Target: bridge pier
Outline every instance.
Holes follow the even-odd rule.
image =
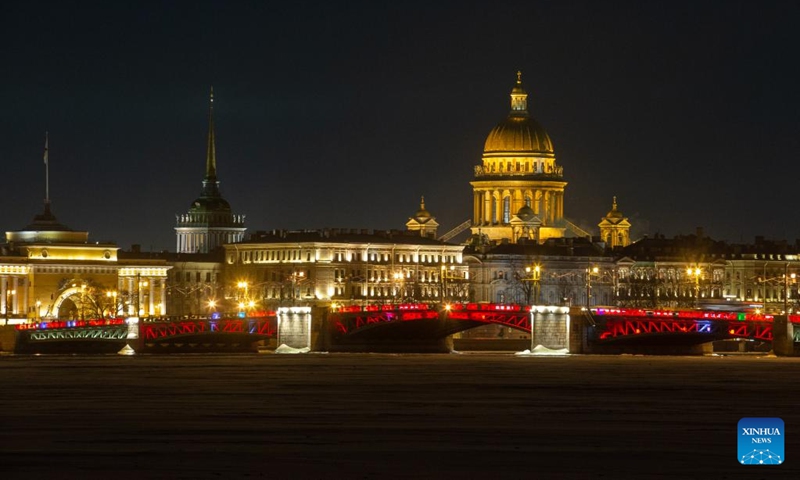
[[[773,352],[778,356],[800,356],[800,352],[797,347],[794,340],[795,335],[793,323],[790,322],[787,315],[775,315],[773,322]]]
[[[0,327],[0,352],[13,353],[15,350],[17,342],[17,335],[15,327],[12,325],[5,325]]]
[[[293,348],[312,348],[312,311],[311,307],[280,307],[277,312],[278,321],[277,324],[277,346],[286,345]]]
[[[532,306],[531,311],[531,350],[540,345],[553,350],[567,349],[571,353],[580,353],[580,332],[574,328],[569,307],[551,306]]]

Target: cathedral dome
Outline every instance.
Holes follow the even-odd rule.
[[[520,152],[553,154],[554,150],[549,136],[542,126],[529,117],[521,117],[510,115],[507,120],[499,124],[491,131],[486,140],[484,148],[484,153],[505,152]]]
[[[507,119],[496,126],[489,134],[485,142],[484,153],[516,152],[546,154],[552,155],[554,151],[550,137],[541,125],[530,117],[527,107],[527,94],[521,82],[521,72],[517,72],[517,81],[511,92],[511,111]]]

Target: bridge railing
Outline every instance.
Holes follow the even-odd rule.
[[[775,316],[758,313],[732,312],[724,312],[708,310],[657,310],[612,308],[599,307],[590,309],[591,315],[613,317],[639,317],[673,319],[719,320],[766,322],[773,322]],[[800,323],[800,315],[790,315],[789,318],[793,323]]]
[[[33,330],[56,329],[73,328],[94,327],[105,326],[124,325],[127,321],[123,318],[110,318],[106,319],[69,320],[46,321],[15,325],[15,330]]]

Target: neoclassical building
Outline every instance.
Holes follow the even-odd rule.
[[[46,319],[83,319],[118,316],[155,315],[166,315],[166,278],[169,267],[164,261],[133,258],[123,261],[118,258],[118,247],[111,243],[93,243],[88,240],[89,232],[73,230],[60,223],[52,213],[49,200],[45,200],[44,213],[35,216],[33,222],[21,230],[6,232],[6,242],[0,246],[0,311],[3,321],[25,322]]]
[[[462,258],[463,246],[446,243],[424,236],[414,231],[381,231],[342,229],[258,232],[245,242],[225,245],[224,284],[228,290],[227,299],[253,301],[255,308],[268,308],[297,304],[319,306],[372,303],[466,301],[468,292],[468,269]]]
[[[210,95],[209,122],[205,175],[202,183],[203,187],[200,196],[192,202],[187,213],[176,216],[177,253],[207,253],[226,243],[235,243],[243,240],[246,228],[244,224],[245,215],[233,214],[229,203],[222,197],[217,178],[217,169],[215,149],[215,136],[213,114],[213,108],[214,96],[212,87]]]
[[[540,242],[553,237],[564,237],[570,224],[564,221],[564,190],[567,184],[563,177],[563,168],[557,164],[552,141],[542,126],[530,116],[528,109],[528,95],[522,84],[521,72],[517,72],[517,81],[510,94],[511,108],[507,118],[490,132],[485,142],[481,165],[475,166],[474,179],[471,183],[474,195],[472,233],[485,235],[491,240],[510,239],[513,243],[521,237]]]

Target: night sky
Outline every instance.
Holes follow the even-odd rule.
[[[175,249],[175,214],[184,213],[200,192],[205,163],[209,86],[214,86],[218,173],[222,192],[236,213],[246,214],[248,231],[334,227],[401,229],[418,207],[421,194],[443,233],[472,216],[471,179],[487,134],[509,111],[509,94],[519,69],[529,95],[529,110],[550,134],[567,182],[564,215],[593,232],[616,194],[621,211],[633,222],[633,236],[691,234],[700,226],[712,238],[750,243],[756,235],[793,242],[800,234],[796,211],[800,192],[800,59],[800,5],[796,2],[525,2],[289,2],[275,7],[263,2],[6,2],[0,15],[0,79],[2,107],[0,135],[0,229],[22,230],[42,209],[44,194],[43,133],[50,132],[50,190],[54,215],[70,228],[90,231],[91,241],[113,241],[123,248]]]

